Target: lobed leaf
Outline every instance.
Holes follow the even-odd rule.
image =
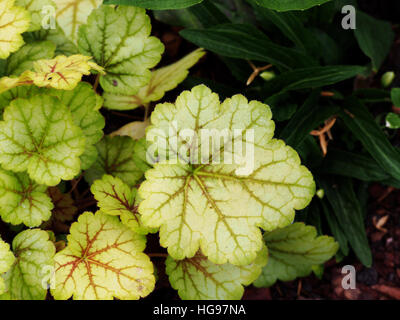
[[[31,20],[30,25],[28,31],[30,32],[40,30],[42,27],[42,22],[44,18],[45,20],[46,11],[44,11],[45,8],[50,6],[51,7],[56,8],[55,2],[51,0],[16,0],[15,3],[18,6],[24,7],[25,9],[29,11],[31,16]]]
[[[184,300],[240,300],[244,292],[244,286],[249,285],[261,274],[262,269],[266,264],[268,260],[268,250],[264,246],[255,260],[251,264],[244,266],[236,266],[228,263],[220,265],[215,264],[210,261],[201,253],[197,253],[194,257],[181,260],[175,260],[169,255],[166,261],[166,270],[171,284],[174,289],[178,290],[179,296]]]
[[[41,184],[53,186],[59,183],[61,179],[70,180],[80,172],[80,162],[79,157],[84,151],[85,139],[81,129],[74,124],[69,109],[56,98],[46,95],[36,95],[29,99],[16,99],[4,110],[3,119],[0,123],[0,162],[5,169],[17,172],[27,171],[30,178]]]
[[[146,14],[145,10],[140,8],[123,6],[119,6],[115,8],[108,6],[103,6],[93,11],[88,20],[87,24],[81,27],[79,31],[79,38],[78,43],[80,52],[86,55],[92,56],[95,62],[104,68],[107,74],[100,77],[100,83],[103,89],[108,92],[124,94],[136,94],[140,88],[146,85],[151,80],[151,72],[149,69],[155,66],[160,60],[164,47],[160,40],[150,36],[151,28],[150,18]]]
[[[51,199],[46,193],[47,186],[40,185],[31,180],[25,172],[19,173],[14,173],[0,168],[0,215],[3,221],[14,225],[18,225],[22,223],[29,227],[37,227],[44,221],[50,220],[51,212],[53,205]]]
[[[98,202],[98,206],[101,212],[106,214],[119,216],[123,224],[127,226],[135,232],[139,234],[147,234],[150,230],[142,225],[140,214],[138,212],[138,206],[137,189],[130,187],[120,179],[109,175],[104,175],[101,180],[96,180],[91,187],[91,191]]]
[[[51,87],[57,89],[70,90],[74,89],[81,80],[83,75],[89,75],[91,68],[103,74],[103,69],[94,63],[90,61],[91,57],[87,57],[82,55],[74,55],[69,57],[63,56],[57,56],[56,58],[49,60],[41,60],[35,61],[33,65],[34,71],[29,70],[24,72],[18,77],[11,78],[7,77],[0,78],[0,93],[21,85],[29,85],[34,84],[40,87]]]
[[[134,150],[135,144],[134,140],[127,136],[114,136],[116,137],[105,136],[96,146],[99,155],[95,163],[86,171],[84,176],[90,185],[97,179],[101,179],[104,174],[108,174],[120,178],[123,182],[132,187],[138,182],[143,175],[143,172],[136,166],[134,158],[135,158]]]
[[[315,184],[311,174],[305,167],[301,166],[299,157],[295,151],[280,140],[273,139],[274,127],[269,107],[257,101],[248,102],[244,96],[237,95],[220,104],[218,96],[206,87],[202,85],[182,93],[174,104],[159,104],[152,114],[151,120],[152,124],[147,130],[147,139],[161,160],[145,173],[146,181],[139,187],[139,196],[144,199],[138,207],[145,225],[149,227],[160,228],[160,244],[167,248],[170,255],[177,260],[193,257],[199,248],[210,261],[217,264],[230,263],[236,265],[245,265],[251,263],[262,246],[261,232],[258,227],[268,230],[286,226],[293,221],[295,209],[299,210],[307,206],[315,192]],[[224,130],[235,133],[221,144],[215,144],[203,149],[200,142],[209,140],[208,132],[216,129],[218,134]],[[229,143],[233,137],[244,144],[244,149],[253,151],[245,158],[241,150],[233,150]],[[196,141],[185,135],[188,129],[193,130],[194,136],[201,137]],[[176,161],[167,157],[170,151],[179,150]],[[177,145],[169,149],[168,144],[172,141],[177,141]],[[254,135],[254,142],[247,137],[251,131]],[[166,137],[167,144],[161,143],[160,136]],[[233,158],[242,160],[234,163],[228,161]],[[168,135],[175,129],[176,135]],[[175,123],[172,131],[170,123]],[[219,157],[221,162],[213,161]]]
[[[143,253],[146,241],[145,237],[137,234],[119,222],[118,218],[98,212],[94,214],[86,212],[79,217],[77,222],[72,225],[70,235],[68,235],[68,246],[55,255],[55,288],[50,290],[55,299],[62,300],[68,299],[72,296],[75,300],[110,300],[114,297],[120,299],[138,299],[146,296],[153,290],[155,283],[153,272],[153,266],[148,256]]]
[[[12,252],[11,252],[9,244],[0,239],[0,296],[3,294],[6,288],[5,285],[4,280],[1,276],[8,271],[12,266],[14,264],[15,258]]]
[[[77,42],[78,36],[79,27],[87,22],[87,19],[91,12],[102,4],[102,0],[57,0],[57,4],[56,19],[59,24],[63,30],[66,36],[75,43]]]
[[[6,287],[6,291],[11,300],[44,300],[46,296],[48,283],[46,277],[54,267],[55,246],[49,239],[49,233],[45,231],[37,229],[29,229],[19,233],[14,239],[12,245],[14,254],[17,258],[12,267],[4,276]]]
[[[15,0],[3,0],[0,4],[0,38],[1,42],[0,49],[0,59],[4,59],[8,57],[12,52],[16,52],[24,43],[23,39],[21,34],[28,30],[30,22],[30,15],[28,11],[23,8],[18,6],[14,6]]]
[[[268,264],[264,267],[260,276],[253,284],[257,287],[269,287],[278,280],[285,281],[291,281],[298,277],[303,277],[310,274],[313,266],[324,263],[334,255],[338,249],[338,245],[332,237],[324,236],[318,236],[315,227],[311,226],[307,226],[302,223],[295,223],[284,228],[277,229],[264,235],[265,242],[268,248],[269,255]]]

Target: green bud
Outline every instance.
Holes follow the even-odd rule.
[[[273,79],[275,77],[275,73],[271,71],[265,71],[260,74],[260,75],[265,81],[269,81]]]
[[[393,81],[395,77],[395,73],[391,71],[389,72],[384,73],[382,77],[381,76],[381,81],[382,87],[386,88],[390,86]]]
[[[324,196],[324,190],[323,189],[319,189],[320,190],[317,190],[316,194],[321,200]]]

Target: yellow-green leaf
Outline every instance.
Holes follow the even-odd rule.
[[[184,300],[240,300],[244,292],[244,286],[250,285],[260,275],[262,268],[266,265],[268,258],[268,250],[264,246],[255,260],[251,264],[244,266],[236,266],[228,263],[220,265],[215,264],[210,261],[201,253],[197,253],[194,257],[181,260],[175,260],[169,256],[166,261],[166,273],[168,274],[170,282],[173,288],[177,290],[180,297]]]
[[[142,252],[144,250],[146,241],[145,237],[137,234],[121,223],[117,218],[106,214],[85,212],[79,217],[78,221],[71,226],[71,232],[68,236],[68,246],[56,254],[55,259],[56,268],[55,275],[55,288],[50,290],[55,299],[65,300],[71,297],[77,300],[110,300],[114,298],[123,299],[138,299],[146,296],[154,289],[155,281],[153,273],[153,266],[148,256]]]
[[[139,211],[142,215],[142,221],[149,227],[160,228],[160,242],[174,259],[178,260],[194,256],[199,248],[209,260],[217,264],[230,263],[236,265],[245,265],[251,263],[261,249],[263,244],[260,227],[267,231],[288,225],[294,220],[295,210],[301,210],[308,205],[315,191],[315,183],[311,174],[300,162],[299,154],[280,140],[272,139],[274,132],[274,123],[271,119],[272,114],[268,106],[256,101],[249,102],[244,96],[238,95],[226,100],[221,104],[218,96],[205,86],[201,85],[182,93],[174,103],[158,104],[151,117],[152,125],[148,127],[146,137],[161,161],[145,173],[146,181],[139,187],[139,196],[144,199],[139,206]],[[210,139],[210,133],[213,138],[219,135],[220,141],[204,146]],[[177,159],[168,158],[170,151]]]
[[[24,43],[23,39],[21,35],[24,32],[28,30],[30,23],[30,15],[28,11],[21,7],[15,6],[14,5],[15,0],[2,0],[0,3],[0,59],[4,59],[8,57],[10,53],[17,51]]]
[[[103,73],[103,69],[93,62],[91,61],[91,57],[80,55],[74,55],[67,57],[62,55],[50,60],[45,59],[39,60],[34,62],[33,67],[34,71],[25,71],[18,77],[11,78],[7,77],[0,78],[0,93],[18,86],[34,84],[39,87],[51,87],[57,89],[70,90],[74,89],[81,80],[83,75],[89,75],[91,69],[95,70],[98,72]]]
[[[31,32],[34,31],[40,30],[42,27],[42,22],[45,17],[46,11],[43,10],[47,7],[53,7],[55,11],[56,6],[54,2],[51,0],[16,0],[15,4],[19,6],[23,7],[29,11],[31,15],[31,21],[29,29],[27,31]],[[57,2],[60,0],[56,0]]]
[[[15,258],[12,252],[11,252],[9,244],[0,239],[0,295],[3,294],[6,288],[5,285],[2,275],[3,274],[9,270],[12,266],[15,260]]]
[[[144,9],[128,6],[119,6],[115,8],[104,5],[93,11],[89,17],[87,24],[80,28],[78,45],[81,53],[93,57],[94,61],[105,69],[106,75],[100,77],[100,84],[105,91],[124,94],[136,94],[138,90],[149,82],[151,77],[151,69],[160,61],[164,46],[158,38],[150,36],[151,30],[150,18],[146,14]]]
[[[86,23],[88,17],[92,11],[94,9],[101,5],[103,1],[101,0],[57,0],[57,4],[56,19],[59,24],[62,28],[66,36],[76,43],[77,39],[78,31],[80,26]]]
[[[49,233],[45,231],[37,229],[29,229],[19,233],[14,239],[12,245],[13,252],[16,257],[15,262],[10,270],[4,276],[8,297],[13,300],[44,300],[46,296],[48,283],[51,279],[51,273],[54,268],[54,261],[55,247],[52,241],[49,240]]]
[[[98,206],[101,212],[111,215],[119,215],[122,223],[134,231],[139,234],[147,234],[150,230],[142,225],[140,214],[137,211],[139,201],[137,197],[137,190],[126,185],[121,179],[108,175],[104,175],[101,180],[96,180],[91,187],[91,191],[98,202]]]
[[[7,170],[18,172],[27,171],[30,178],[41,184],[53,186],[59,183],[62,179],[69,180],[75,177],[80,171],[80,161],[79,156],[84,152],[85,140],[81,129],[74,124],[70,111],[55,97],[43,95],[36,95],[29,99],[16,99],[4,110],[3,119],[0,123],[0,163]]]
[[[52,201],[46,192],[48,186],[40,185],[31,180],[25,172],[21,173],[14,173],[0,168],[0,215],[2,220],[17,226],[22,223],[29,227],[37,227],[44,221],[48,220],[51,215],[51,211],[53,207]]]
[[[126,95],[111,93],[106,91],[104,94],[104,107],[117,110],[130,110],[149,103],[153,101],[159,101],[164,96],[166,92],[174,89],[187,77],[190,68],[196,64],[205,54],[204,49],[198,49],[173,64],[156,70],[152,72],[152,76],[150,81],[146,86],[142,87],[136,95]]]

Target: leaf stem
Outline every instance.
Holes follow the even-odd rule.
[[[167,258],[168,256],[168,254],[164,253],[149,253],[148,256],[151,257]]]
[[[94,85],[93,86],[94,91],[97,92],[97,90],[99,83],[100,74],[97,74]]]

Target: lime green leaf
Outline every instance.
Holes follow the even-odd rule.
[[[54,55],[56,47],[52,42],[48,41],[43,41],[24,45],[20,50],[10,56],[7,61],[6,72],[7,75],[21,75],[24,71],[32,69],[35,61],[42,59],[51,59]]]
[[[400,118],[399,114],[393,113],[391,112],[386,115],[386,127],[390,128],[391,129],[399,129],[400,127]]]
[[[0,295],[4,293],[5,289],[5,285],[4,281],[2,277],[2,274],[8,271],[12,266],[15,260],[15,258],[12,252],[11,252],[9,244],[8,244],[0,239]]]
[[[161,0],[163,1],[157,0],[105,0],[103,3],[108,4],[131,5],[132,6],[142,7],[148,9],[159,10],[176,9],[180,9],[192,6],[199,3],[204,0]]]
[[[79,26],[86,23],[88,17],[93,10],[102,4],[102,0],[57,0],[57,4],[56,19],[59,24],[64,31],[65,35],[74,42],[77,42]]]
[[[264,235],[264,239],[269,251],[269,259],[260,276],[253,284],[258,287],[268,287],[275,283],[278,279],[282,281],[291,281],[298,277],[303,277],[310,274],[313,266],[321,264],[330,259],[338,251],[338,244],[332,237],[324,236],[318,236],[315,227],[311,226],[307,226],[302,223],[295,223],[284,228],[275,230]]]
[[[4,170],[0,168],[0,215],[3,221],[16,225],[23,223],[24,224],[29,227],[37,227],[44,221],[48,220],[51,215],[51,211],[53,207],[52,201],[46,193],[47,186],[40,185],[31,180],[26,173],[15,173]]]
[[[244,286],[250,285],[261,274],[262,268],[266,265],[268,258],[268,251],[265,246],[258,255],[255,261],[248,265],[244,266],[236,266],[228,263],[220,265],[217,265],[208,260],[205,256],[200,253],[191,258],[177,261],[169,256],[166,261],[166,270],[171,284],[174,289],[178,290],[179,296],[184,300],[240,300],[244,292]]]
[[[89,83],[81,82],[74,90],[66,91],[53,89],[49,91],[49,94],[56,96],[70,109],[74,123],[81,128],[86,139],[86,144],[85,151],[81,157],[82,167],[83,170],[87,169],[93,164],[97,157],[97,150],[93,145],[100,141],[103,136],[103,129],[105,125],[105,120],[99,110],[101,108],[103,100],[100,96],[95,93],[92,87]]]
[[[267,8],[279,11],[304,10],[305,10],[315,6],[323,4],[332,0],[254,0],[254,2],[261,6],[263,6]]]
[[[315,184],[311,174],[305,167],[301,166],[298,154],[280,140],[272,139],[274,132],[274,123],[271,119],[272,115],[268,106],[256,101],[248,102],[244,96],[237,95],[220,104],[218,96],[202,85],[181,93],[175,104],[159,104],[151,116],[152,125],[147,128],[147,140],[153,143],[151,147],[156,150],[161,161],[145,173],[146,181],[140,185],[139,194],[144,200],[140,203],[139,208],[144,224],[150,227],[160,228],[160,244],[167,248],[170,255],[177,260],[193,257],[199,248],[213,263],[222,264],[227,262],[237,265],[245,265],[251,263],[262,246],[262,236],[258,227],[268,230],[286,226],[293,221],[295,212],[307,206],[315,191]],[[207,148],[201,148],[201,142],[209,140],[210,131],[215,136],[227,131],[226,143],[221,145],[215,143]],[[232,152],[232,137],[236,143],[240,142],[248,153],[245,157],[239,147]],[[167,160],[167,155],[175,150],[179,150],[178,157],[179,161]],[[177,144],[165,149],[159,136],[165,135],[167,142]],[[194,130],[194,134],[188,138],[188,129]],[[189,143],[193,136],[198,138]],[[176,139],[174,129],[180,138]],[[254,140],[249,137],[254,134]]]
[[[0,59],[4,59],[8,57],[10,53],[15,52],[24,44],[21,34],[28,30],[30,22],[30,15],[28,11],[23,8],[14,5],[15,0],[3,0],[0,4],[0,37],[1,41],[0,50]]]
[[[376,19],[359,10],[357,12],[357,27],[354,31],[355,36],[361,49],[371,60],[374,71],[377,72],[381,66],[389,52],[393,42],[395,35],[392,29],[390,22]],[[381,36],[376,37],[377,33]]]
[[[57,89],[70,90],[74,89],[81,80],[83,75],[89,75],[91,68],[103,74],[103,69],[93,62],[89,61],[92,58],[81,55],[74,55],[69,57],[63,56],[57,56],[56,58],[49,60],[39,60],[34,62],[34,71],[26,71],[19,76],[14,78],[4,77],[0,79],[0,93],[18,86],[34,84],[40,87],[51,87]]]
[[[29,32],[38,30],[42,28],[42,22],[44,18],[45,20],[45,15],[46,13],[42,10],[47,6],[52,6],[55,10],[56,6],[55,3],[51,0],[16,0],[15,4],[19,6],[23,7],[29,11],[31,15],[31,21],[30,26],[28,30]]]
[[[85,139],[81,129],[74,124],[69,110],[57,98],[45,95],[36,95],[28,100],[22,99],[15,99],[5,110],[3,116],[4,121],[0,121],[0,162],[5,169],[17,172],[27,170],[30,178],[41,184],[54,185],[58,184],[61,179],[69,180],[79,173],[80,167],[79,157],[84,151]]]
[[[96,180],[91,187],[91,191],[98,202],[98,206],[101,212],[110,215],[118,215],[123,223],[138,234],[146,234],[149,232],[148,228],[144,227],[141,221],[141,218],[137,211],[138,206],[137,191],[135,188],[131,188],[120,179],[109,175],[104,175],[101,180]]]
[[[141,170],[137,168],[134,159],[134,151],[135,141],[129,137],[125,136],[114,136],[116,137],[105,136],[96,146],[99,156],[96,161],[92,166],[92,167],[85,172],[85,179],[91,184],[97,179],[101,179],[104,174],[108,174],[120,178],[123,182],[132,187],[139,181],[143,174]]]
[[[115,217],[101,213],[94,214],[86,212],[79,217],[78,221],[71,226],[71,232],[68,236],[68,247],[56,254],[55,288],[50,290],[55,299],[64,300],[72,297],[77,300],[110,300],[114,297],[120,299],[138,299],[146,296],[153,290],[155,283],[153,272],[153,266],[148,256],[143,253],[146,241],[145,237],[137,234],[124,225]]]
[[[104,90],[108,92],[127,94],[136,94],[138,90],[149,82],[151,77],[151,73],[149,69],[155,66],[160,60],[164,48],[161,42],[156,37],[150,37],[151,28],[150,19],[146,14],[144,9],[133,7],[119,6],[115,8],[107,6],[103,6],[98,9],[94,10],[88,19],[88,23],[80,28],[78,45],[81,52],[86,55],[92,56],[95,62],[104,68],[107,74],[100,77],[100,83]]]
[[[177,62],[173,64],[154,71],[153,71],[151,79],[147,85],[140,89],[136,95],[124,95],[105,92],[103,96],[105,100],[104,107],[117,110],[129,110],[149,103],[153,101],[158,101],[163,97],[165,93],[177,87],[187,76],[191,67],[197,63],[200,58],[204,56],[205,53],[203,49],[198,49]]]
[[[46,277],[54,267],[54,262],[55,246],[49,239],[49,233],[38,229],[30,229],[20,232],[14,239],[12,245],[14,254],[17,258],[12,268],[6,273],[4,277],[6,285],[6,289],[12,300],[44,300],[47,292],[47,286]]]

